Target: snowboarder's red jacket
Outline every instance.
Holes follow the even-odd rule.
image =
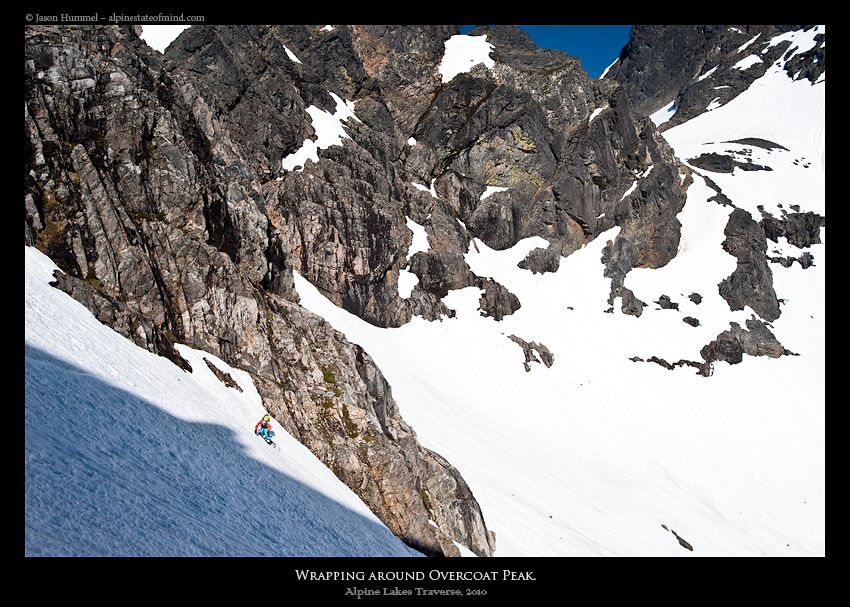
[[[255,433],[257,433],[260,426],[270,429],[271,426],[269,421],[261,420],[255,425]]]

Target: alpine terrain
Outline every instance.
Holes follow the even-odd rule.
[[[600,79],[589,79],[576,57],[536,46],[517,26],[396,26],[192,26],[162,47],[140,26],[41,25],[25,27],[25,556],[825,556],[825,26],[633,26],[630,40]],[[275,448],[253,434],[265,413],[271,417]]]

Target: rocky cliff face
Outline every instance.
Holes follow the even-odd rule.
[[[314,254],[290,257],[297,244],[283,243],[275,222],[294,221],[265,182],[260,151],[249,153],[253,146],[214,104],[220,100],[146,46],[131,27],[84,28],[48,27],[25,30],[25,175],[26,243],[47,252],[64,271],[56,284],[85,304],[99,319],[138,344],[186,366],[172,346],[177,341],[208,351],[252,373],[269,411],[356,491],[400,538],[429,555],[458,555],[456,542],[481,555],[491,555],[495,544],[469,487],[448,461],[420,446],[413,430],[400,418],[389,387],[367,353],[293,301],[291,267]],[[375,243],[383,224],[378,211],[364,219],[363,244]],[[373,267],[385,261],[380,251],[399,245],[392,241],[363,254]],[[302,227],[313,221],[303,207],[296,207]]]
[[[81,301],[101,320],[141,346],[186,365],[172,347],[176,341],[208,351],[251,373],[270,413],[342,478],[400,538],[429,555],[457,555],[456,542],[481,555],[492,555],[495,543],[471,490],[448,461],[418,444],[414,430],[400,418],[390,387],[366,352],[299,305],[292,272],[299,272],[338,305],[378,326],[400,326],[416,315],[432,320],[453,313],[441,299],[451,290],[473,285],[482,288],[481,313],[498,320],[523,305],[516,295],[488,277],[474,275],[463,259],[474,237],[499,250],[535,235],[549,243],[531,252],[520,266],[532,272],[556,272],[561,259],[616,225],[621,229],[603,253],[612,307],[619,296],[624,312],[639,315],[643,305],[624,286],[624,276],[635,267],[663,267],[676,254],[688,176],[645,113],[662,97],[645,94],[638,98],[613,80],[590,81],[575,59],[561,52],[536,49],[523,32],[511,26],[482,27],[470,34],[486,37],[493,65],[480,64],[444,83],[439,65],[457,26],[207,26],[189,28],[162,56],[145,45],[132,27],[108,27],[34,27],[25,29],[25,240],[52,257],[64,272],[56,284]],[[294,165],[288,160],[317,136],[316,117],[343,115],[353,102],[354,111],[339,142]],[[730,251],[755,268],[747,243],[754,226],[739,216],[729,234]],[[533,359],[533,349],[552,364],[547,346],[512,336]],[[428,250],[412,251],[413,223],[427,232]],[[399,275],[409,269],[419,280],[409,295],[399,292]],[[762,303],[766,321],[775,312],[770,290],[750,294]],[[727,288],[730,304],[740,295],[734,275]],[[793,230],[777,219],[771,230]]]
[[[281,294],[287,294],[289,269],[297,270],[340,306],[380,326],[399,326],[415,314],[432,319],[449,312],[439,299],[449,290],[474,285],[487,289],[483,312],[498,318],[522,303],[484,277],[473,276],[462,257],[474,235],[493,248],[504,249],[529,236],[543,236],[551,246],[534,252],[525,263],[532,272],[557,269],[558,260],[613,225],[631,226],[622,239],[643,239],[642,257],[622,261],[622,265],[664,264],[676,247],[675,214],[685,198],[672,155],[648,123],[636,126],[621,87],[589,80],[574,59],[560,52],[538,50],[519,29],[500,26],[470,34],[486,34],[496,65],[490,70],[482,65],[443,84],[438,70],[446,42],[458,27],[342,27],[331,30],[303,26],[192,29],[169,48],[167,56],[175,62],[173,73],[191,78],[240,147],[251,168],[263,181],[275,259],[268,282]],[[345,124],[352,143],[318,151],[321,161],[291,170],[280,169],[281,160],[296,151],[312,130],[307,107],[333,112],[339,99],[355,99],[357,119]],[[405,226],[408,218],[426,229],[432,248],[408,257],[411,231]],[[398,294],[398,274],[408,268],[420,279],[410,298]],[[637,180],[641,187],[623,197]],[[488,186],[498,191],[483,198]]]

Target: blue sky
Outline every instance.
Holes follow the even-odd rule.
[[[591,78],[597,78],[617,57],[621,49],[628,42],[631,25],[518,25],[527,32],[538,47],[561,50],[580,59],[582,66]],[[460,31],[464,32],[475,26],[466,26]]]

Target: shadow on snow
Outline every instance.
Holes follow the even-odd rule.
[[[25,556],[409,556],[414,554],[385,527],[358,514],[311,487],[252,458],[231,430],[218,424],[188,422],[35,347],[25,343]]]

